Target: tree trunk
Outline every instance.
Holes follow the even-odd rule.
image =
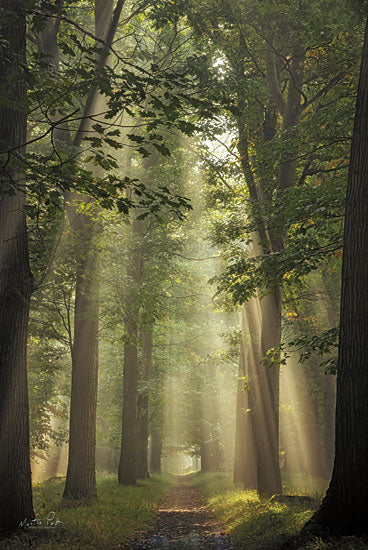
[[[307,534],[334,533],[362,534],[368,532],[366,511],[368,507],[368,373],[367,365],[368,347],[367,329],[368,309],[368,230],[367,217],[368,205],[367,184],[368,162],[368,20],[367,20],[352,142],[346,205],[342,283],[340,332],[337,378],[336,417],[336,449],[333,473],[329,488],[320,507],[303,529]]]
[[[74,331],[72,355],[72,375],[69,442],[69,455],[65,489],[63,497],[67,499],[96,498],[95,459],[96,432],[97,381],[98,373],[98,280],[98,256],[95,245],[96,235],[99,231],[95,221],[84,215],[78,213],[72,222],[76,238],[80,244],[75,250],[77,267],[75,298]]]
[[[252,489],[256,488],[259,493],[267,495],[282,492],[279,459],[279,366],[270,366],[262,361],[267,351],[278,344],[281,329],[280,306],[277,295],[270,295],[260,300],[254,298],[246,303],[243,307],[243,324],[244,346],[247,350],[245,365],[245,373],[247,388],[246,395],[246,423],[247,434],[244,444],[243,458],[246,470],[246,477],[243,481],[245,488]]]
[[[200,442],[201,464],[201,473],[207,473],[212,471],[211,452],[211,437],[210,433],[209,424],[206,418],[202,418],[200,426]]]
[[[334,460],[335,444],[335,420],[336,398],[336,377],[330,374],[326,374],[324,378],[323,389],[323,398],[324,446],[324,454],[326,478],[331,479]],[[334,289],[329,289],[326,284],[326,291],[328,295],[326,306],[327,317],[330,327],[336,327],[339,321],[339,312],[338,307],[332,299]]]
[[[217,408],[218,403],[214,387],[209,386],[202,388],[200,392],[201,400],[200,440],[201,454],[201,469],[202,473],[221,470],[223,466],[223,454],[221,444],[218,409]],[[211,376],[212,372],[207,370],[208,375]]]
[[[137,396],[138,374],[138,350],[139,300],[138,289],[142,274],[142,247],[140,238],[143,230],[143,223],[135,218],[132,225],[133,245],[131,262],[128,268],[128,274],[132,284],[127,305],[125,326],[126,328],[126,343],[124,347],[123,388],[122,436],[120,460],[118,471],[119,484],[129,485],[136,484],[137,470],[136,459],[137,461]]]
[[[150,461],[150,469],[151,473],[161,473],[161,464],[162,444],[161,433],[154,429],[151,433],[151,438]]]
[[[271,365],[262,361],[269,350],[280,345],[281,339],[281,303],[278,291],[260,300],[261,320],[261,356],[258,363],[258,375],[256,399],[257,407],[256,412],[253,416],[254,422],[253,429],[255,436],[257,451],[257,484],[258,492],[265,495],[280,494],[282,489],[279,459],[279,381],[280,367],[277,361]]]
[[[79,212],[78,207],[82,201],[94,205],[88,197],[69,192],[67,199],[68,206],[67,213],[78,245],[74,251],[77,265],[74,318],[74,333],[72,355],[72,381],[70,410],[69,453],[64,499],[93,499],[97,497],[95,467],[97,392],[98,380],[98,351],[99,313],[98,282],[99,262],[96,241],[100,232],[100,226],[96,211],[96,207],[92,207],[90,215]],[[113,1],[95,0],[95,30],[97,38],[105,39],[111,25],[113,9]],[[104,104],[103,100],[96,96],[94,106],[97,112],[105,110],[97,104]],[[101,60],[98,54],[96,64]]]
[[[148,327],[142,333],[142,375],[141,379],[142,387],[138,395],[137,408],[138,412],[137,419],[137,478],[149,478],[148,465],[148,430],[149,408],[149,383],[151,379],[152,369],[152,354],[153,340],[152,327]]]
[[[135,318],[126,322],[127,342],[124,347],[123,387],[122,437],[121,450],[118,474],[119,484],[132,485],[136,484],[137,425],[137,390],[138,364],[137,341],[138,337],[137,318]]]
[[[19,103],[15,109],[10,106],[0,108],[0,151],[15,148],[7,154],[3,152],[0,162],[0,368],[0,530],[10,530],[16,528],[24,520],[30,521],[34,518],[32,496],[29,443],[29,412],[26,361],[27,330],[31,295],[33,290],[33,280],[29,265],[25,207],[25,195],[22,176],[15,160],[25,154],[27,114],[25,110],[20,110]],[[0,7],[2,11],[0,32],[4,43],[0,63],[0,89],[2,98],[9,101],[24,101],[25,95],[24,79],[21,73],[26,60],[26,27],[24,3],[17,0],[0,0]]]
[[[324,468],[326,477],[327,479],[331,478],[334,459],[335,443],[335,406],[336,400],[335,377],[331,375],[327,374],[324,379],[323,419],[324,423],[324,458],[325,464]]]
[[[251,449],[251,456],[256,456],[257,466],[257,491],[262,494],[282,493],[281,476],[279,462],[279,367],[277,360],[271,368],[263,363],[262,359],[269,350],[280,345],[281,341],[281,292],[276,288],[273,292],[259,301],[261,325],[260,339],[261,355],[254,347],[248,363],[248,372],[253,379],[248,398],[252,404],[249,408],[253,429],[255,449]],[[274,105],[269,105],[265,110],[266,115],[263,127],[264,141],[267,142],[273,138],[276,126],[275,105],[282,117],[284,130],[297,126],[300,120],[301,104],[301,91],[303,83],[305,52],[301,45],[296,45],[290,66],[289,86],[286,102],[279,87],[274,50],[270,49],[266,56],[266,64],[269,89]],[[248,132],[244,111],[246,102],[241,92],[238,101],[240,113],[237,121],[239,137],[238,148],[242,170],[249,190],[253,220],[259,228],[253,239],[254,255],[260,255],[271,252],[280,252],[284,245],[284,230],[277,232],[266,230],[265,215],[265,187],[262,178],[256,181],[248,152]],[[283,154],[279,170],[277,193],[295,185],[295,177],[297,152],[295,147]],[[244,76],[244,69],[240,63],[240,77]],[[249,55],[245,50],[244,55]]]
[[[237,390],[236,414],[235,452],[234,463],[234,483],[240,482],[245,489],[257,489],[257,465],[255,444],[249,399],[248,382],[248,376],[246,372],[246,363],[249,359],[246,355],[246,346],[242,343],[240,351],[240,357]]]

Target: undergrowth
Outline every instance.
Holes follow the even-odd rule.
[[[296,498],[286,504],[270,499],[259,497],[255,491],[245,491],[234,485],[230,474],[220,473],[210,473],[196,476],[194,483],[201,491],[207,501],[208,507],[223,524],[235,543],[240,547],[249,550],[275,550],[285,544],[287,548],[287,541],[296,536],[318,506],[322,495],[313,494],[313,499],[300,500]],[[354,537],[346,537],[338,541],[324,543],[320,538],[310,542],[303,546],[303,550],[364,550],[368,549],[364,542]]]
[[[61,500],[65,482],[65,478],[56,478],[34,486],[34,506],[36,518],[40,518],[43,525],[47,517],[51,518],[51,512],[55,512],[54,522],[58,518],[62,523],[46,530],[31,530],[5,540],[0,540],[0,550],[22,550],[29,547],[41,550],[83,550],[87,548],[93,550],[112,550],[121,547],[121,543],[132,536],[136,530],[144,529],[152,523],[155,516],[156,505],[161,496],[175,483],[171,476],[153,476],[148,480],[138,480],[137,486],[119,486],[115,475],[99,474],[97,480],[98,501],[86,505],[65,507]]]

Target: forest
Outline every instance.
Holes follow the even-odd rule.
[[[0,0],[0,550],[134,550],[145,549],[288,550],[368,550],[368,0]]]

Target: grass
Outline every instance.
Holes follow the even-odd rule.
[[[34,486],[34,505],[36,517],[45,519],[51,512],[55,512],[57,518],[62,522],[62,526],[56,527],[42,534],[26,532],[13,538],[0,541],[0,550],[22,550],[29,547],[36,547],[40,550],[83,550],[87,548],[93,550],[113,550],[119,548],[121,544],[133,535],[136,530],[144,529],[151,525],[155,516],[156,506],[161,497],[175,483],[171,476],[153,476],[148,480],[139,480],[137,486],[120,486],[117,482],[116,476],[108,474],[99,474],[97,480],[98,500],[92,504],[69,508],[61,506],[61,498],[65,482],[64,478],[50,480]]]
[[[196,476],[194,483],[201,491],[207,501],[208,507],[223,524],[235,543],[248,550],[275,550],[288,541],[292,537],[296,536],[320,502],[321,495],[313,494],[313,502],[305,502],[296,500],[287,504],[282,504],[266,498],[260,498],[255,491],[245,491],[234,485],[231,474],[217,473]],[[302,549],[307,550],[329,550],[333,549],[346,550],[367,550],[368,546],[362,541],[354,537],[346,537],[336,542],[324,542],[319,539],[310,542]]]

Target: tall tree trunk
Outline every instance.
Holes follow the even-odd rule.
[[[248,377],[246,366],[248,360],[246,343],[242,342],[240,350],[240,357],[237,388],[236,413],[235,453],[234,462],[234,473],[233,478],[235,483],[241,483],[245,489],[257,489],[257,469],[256,450],[253,429],[253,424],[251,416],[252,413],[249,400]]]
[[[261,320],[261,356],[258,363],[257,398],[258,412],[253,416],[254,422],[253,430],[255,435],[257,451],[257,487],[260,494],[270,495],[282,492],[281,475],[279,461],[279,379],[280,369],[278,361],[271,365],[263,363],[262,359],[269,350],[280,345],[281,341],[281,301],[278,291],[260,300]]]
[[[96,241],[100,232],[100,225],[93,202],[86,196],[82,197],[75,193],[69,193],[67,199],[68,206],[67,213],[78,245],[74,251],[76,262],[76,279],[74,321],[74,333],[72,355],[72,377],[69,438],[69,452],[64,499],[92,499],[97,496],[95,466],[97,393],[98,379],[98,349],[99,315],[98,283],[99,263]],[[95,27],[96,37],[106,40],[107,34],[111,26],[113,10],[113,0],[95,0]],[[90,108],[103,111],[104,100],[96,95]],[[93,205],[90,215],[79,212],[79,206],[83,201]],[[96,65],[100,62],[100,55],[97,55]],[[83,131],[79,135],[83,137]]]
[[[271,369],[263,363],[262,359],[269,350],[281,344],[281,291],[276,288],[273,292],[259,301],[261,328],[260,340],[261,356],[254,349],[248,365],[248,372],[253,379],[253,385],[250,389],[248,398],[253,405],[250,406],[255,448],[250,454],[257,457],[257,490],[264,494],[281,493],[282,489],[279,461],[279,367],[276,361]],[[269,50],[266,56],[266,67],[271,98],[273,102],[265,110],[265,119],[263,127],[264,141],[272,140],[275,132],[277,118],[275,114],[277,108],[282,118],[284,131],[297,126],[300,120],[301,104],[301,91],[303,83],[305,56],[305,51],[299,43],[295,48],[290,65],[290,74],[288,92],[285,100],[278,81],[275,55],[273,49]],[[239,113],[237,122],[239,138],[238,147],[243,174],[248,187],[253,220],[259,228],[253,240],[253,255],[260,255],[271,252],[280,252],[284,246],[284,231],[275,232],[266,229],[265,201],[266,197],[263,179],[256,181],[248,152],[248,131],[244,113],[246,101],[241,92],[239,98]],[[294,146],[291,151],[284,152],[279,171],[277,192],[281,193],[295,184],[295,177],[297,152]],[[244,68],[241,62],[239,69],[240,77],[244,77]],[[245,58],[249,52],[244,51]]]
[[[203,411],[200,426],[200,443],[201,465],[201,473],[207,473],[212,470],[211,451],[211,437],[208,420],[204,416],[203,418]]]
[[[200,440],[201,462],[201,472],[205,473],[216,470],[215,457],[215,447],[216,443],[214,439],[213,427],[216,420],[213,415],[213,402],[214,396],[208,387],[200,389],[200,408],[201,412],[200,423]]]
[[[26,358],[27,332],[30,302],[33,286],[33,280],[29,265],[25,207],[25,193],[22,176],[17,161],[25,152],[27,116],[25,109],[20,108],[19,103],[14,109],[10,106],[0,108],[0,214],[0,530],[8,530],[16,528],[25,519],[30,520],[34,519],[32,495],[29,443],[29,413]],[[2,11],[0,34],[4,41],[2,54],[0,58],[0,89],[2,98],[10,102],[14,101],[23,102],[25,97],[25,81],[22,74],[26,59],[26,26],[24,2],[16,0],[0,0],[0,7]]]
[[[162,442],[161,433],[157,430],[152,430],[151,435],[150,463],[150,469],[151,473],[161,473],[161,464],[162,446]]]
[[[333,473],[329,488],[320,507],[304,528],[304,532],[321,533],[325,532],[334,533],[362,534],[368,531],[366,511],[368,507],[368,373],[367,365],[368,349],[367,327],[368,311],[368,230],[367,217],[368,205],[367,184],[368,162],[368,20],[367,20],[352,142],[347,192],[344,237],[339,353],[338,357],[336,411],[336,449]]]
[[[137,446],[137,396],[138,374],[138,353],[139,303],[138,289],[142,274],[142,247],[141,238],[143,230],[143,223],[135,218],[132,225],[133,244],[131,261],[128,270],[128,275],[132,283],[130,294],[127,305],[125,325],[126,329],[126,343],[124,347],[123,386],[122,436],[121,449],[118,473],[118,479],[120,484],[129,485],[136,484],[137,472],[136,474]]]
[[[218,403],[217,399],[213,396],[210,403],[211,417],[212,422],[211,425],[211,438],[212,454],[211,469],[214,471],[224,471],[224,453],[222,437],[220,421],[219,413],[218,408]]]
[[[153,338],[152,327],[148,327],[142,331],[142,372],[141,381],[142,387],[138,395],[137,408],[138,413],[137,418],[137,478],[149,478],[148,463],[148,431],[149,409],[149,384],[151,379],[152,369],[152,356]]]
[[[80,244],[75,250],[77,267],[75,296],[74,333],[72,355],[72,375],[69,440],[69,455],[65,489],[63,497],[67,499],[96,498],[95,459],[96,432],[97,381],[98,371],[98,279],[98,255],[95,244],[96,238],[99,231],[95,221],[84,215],[78,213],[72,222],[74,233]]]
[[[323,392],[324,396],[323,401],[323,411],[324,433],[323,437],[324,443],[324,457],[325,465],[324,467],[326,479],[331,477],[333,468],[335,447],[335,415],[336,393],[336,385],[334,376],[327,374],[324,378],[324,385]]]
[[[324,445],[325,473],[327,479],[331,478],[334,460],[335,444],[335,420],[336,398],[336,377],[330,374],[326,374],[324,378],[323,389],[323,419],[324,437],[323,435]],[[334,289],[329,289],[326,284],[326,291],[328,295],[326,306],[328,322],[330,327],[336,327],[339,321],[339,312],[338,307],[332,299]]]
[[[280,335],[274,328],[281,325],[277,318],[279,314],[278,303],[274,301],[274,295],[270,295],[260,300],[254,298],[245,304],[243,308],[243,324],[244,346],[247,350],[245,365],[245,374],[247,387],[246,408],[247,436],[244,442],[243,458],[246,470],[246,477],[244,481],[245,488],[251,489],[256,488],[260,494],[273,494],[281,492],[281,477],[279,463],[279,435],[278,431],[279,389],[279,368],[274,366],[270,367],[262,361],[268,350],[275,346]]]
[[[137,392],[138,362],[137,343],[138,335],[137,318],[126,321],[126,332],[127,342],[124,347],[123,386],[122,438],[121,450],[118,473],[119,484],[132,485],[136,484],[137,426]]]

